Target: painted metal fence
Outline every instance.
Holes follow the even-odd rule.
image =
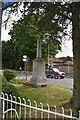
[[[57,118],[61,119],[62,120],[68,119],[73,120],[80,120],[80,110],[79,113],[79,118],[73,117],[72,112],[71,108],[69,111],[69,115],[65,115],[63,106],[61,109],[62,109],[61,113],[58,113],[55,105],[54,107],[54,111],[51,111],[50,108],[49,104],[47,104],[47,108],[45,110],[43,105],[41,102],[39,108],[36,101],[33,102],[33,106],[30,100],[28,98],[28,101],[27,101],[23,98],[18,97],[17,99],[15,96],[9,95],[5,93],[2,92],[0,97],[1,105],[1,111],[2,115],[1,113],[2,116],[1,116],[3,120],[8,118],[12,118],[10,119],[14,118],[15,120],[18,119],[20,120],[21,118],[24,119],[29,119],[27,118],[32,119],[32,118],[36,119],[38,118],[42,120],[43,118],[47,118],[48,120],[50,119],[57,120]]]

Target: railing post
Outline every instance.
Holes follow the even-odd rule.
[[[11,110],[12,108],[12,95],[10,93],[11,101]],[[11,111],[11,120],[12,118],[12,109]]]
[[[79,120],[80,120],[80,109],[79,111]]]
[[[41,116],[41,120],[43,119],[43,105],[40,101],[41,109],[42,109]]]
[[[71,120],[72,120],[72,110],[70,108],[70,112]]]
[[[48,108],[48,120],[49,120],[49,113],[50,109],[49,104],[47,104]]]
[[[35,120],[37,119],[37,109],[35,111]],[[36,109],[37,107],[37,105],[36,101],[34,101],[35,105]]]
[[[15,100],[16,103],[16,98],[14,95],[13,97]],[[16,113],[15,115],[15,120],[16,120]],[[15,111],[16,109],[16,104],[15,105]]]
[[[4,120],[4,116],[5,106],[4,95],[4,93],[2,91],[1,93],[3,96],[3,120]]]
[[[25,106],[25,114],[24,119],[26,119],[26,101],[23,97],[23,99]]]
[[[31,102],[28,98],[28,102],[30,103],[30,120],[31,118]]]
[[[19,118],[21,118],[21,98],[19,96],[18,98],[20,102],[20,106],[19,113]]]
[[[7,111],[8,109],[8,94],[5,93],[5,94],[7,98]],[[7,119],[8,117],[8,111],[7,113]]]
[[[62,106],[62,114],[64,115],[64,109]],[[64,120],[64,117],[63,115],[62,120]]]
[[[56,106],[54,106],[55,110],[55,120],[56,120]]]

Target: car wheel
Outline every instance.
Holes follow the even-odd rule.
[[[57,79],[60,77],[57,75],[55,75],[54,78]]]
[[[64,77],[65,76],[60,76],[60,79],[63,79]]]
[[[51,75],[47,75],[46,78],[51,78]]]
[[[53,76],[50,77],[53,78]]]

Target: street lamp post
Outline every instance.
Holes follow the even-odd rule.
[[[22,59],[24,63],[24,70],[26,74],[26,81],[27,79],[27,55],[23,55],[23,59]]]

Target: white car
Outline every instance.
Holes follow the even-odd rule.
[[[64,78],[65,77],[65,73],[64,72],[60,72],[57,68],[53,68],[49,67],[51,68],[47,68],[45,72],[47,77],[58,79],[59,78]]]
[[[54,74],[56,78],[56,76],[59,78],[64,78],[65,77],[65,73],[60,71],[56,68],[53,68],[53,70],[55,73],[59,73],[58,74]]]

